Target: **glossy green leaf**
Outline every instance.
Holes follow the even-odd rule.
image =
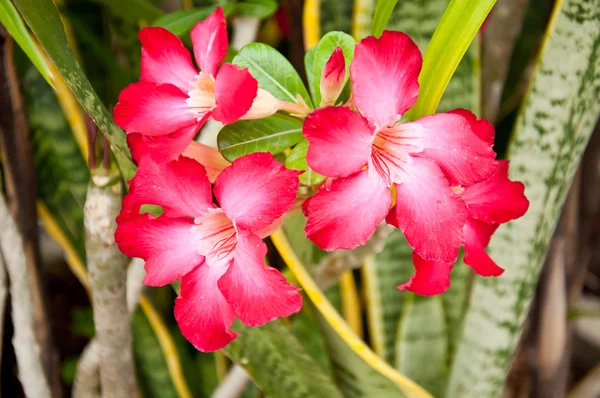
[[[17,10],[14,6],[11,0],[0,0],[0,22],[15,41],[33,63],[37,69],[42,75],[48,84],[53,85],[52,78],[52,74],[48,67],[44,58],[31,38],[30,34]]]
[[[382,33],[385,29],[387,25],[391,15],[398,0],[377,0],[377,3],[374,14],[371,27],[371,35],[378,37],[380,37]]]
[[[451,0],[442,17],[424,54],[423,68],[419,77],[420,87],[419,96],[416,104],[407,115],[409,119],[413,119],[434,113],[451,78],[483,22],[494,4],[496,0],[483,0],[479,1],[463,0]]]
[[[256,328],[247,327],[236,321],[233,328],[240,335],[223,350],[233,361],[241,365],[251,376],[255,383],[267,396],[293,398],[300,397],[323,398],[341,398],[342,396],[331,380],[316,362],[310,356],[291,332],[279,319]]]
[[[397,286],[407,281],[414,272],[412,264],[412,251],[403,234],[399,230],[391,233],[387,240],[383,250],[379,253],[366,260],[362,272],[366,302],[366,306],[371,343],[376,353],[390,363],[394,363],[395,351],[396,332],[403,306],[403,300],[407,292],[398,290]]]
[[[267,118],[255,120],[243,120],[224,126],[218,133],[217,141],[219,150],[226,159],[232,161],[244,155],[256,152],[269,152],[275,155],[292,146],[298,142],[302,137],[302,123],[300,119],[280,114],[277,114]]]
[[[324,66],[331,56],[336,47],[341,47],[345,58],[346,73],[344,83],[348,82],[349,76],[349,68],[354,56],[355,41],[353,37],[343,32],[329,32],[320,40],[313,54],[312,65],[311,80],[309,80],[309,88],[314,100],[314,104],[318,106],[321,102],[320,84]]]
[[[442,397],[448,370],[447,354],[448,354],[446,326],[441,296],[423,297],[411,293],[405,298],[403,312],[398,328],[396,340],[396,367],[399,371],[412,379],[428,391],[435,397]]]
[[[300,142],[292,149],[287,158],[285,164],[288,168],[305,172],[299,176],[300,182],[305,185],[311,186],[320,184],[325,181],[326,177],[314,172],[308,165],[306,159],[306,155],[308,148],[308,142],[306,139],[302,138]]]
[[[569,187],[600,113],[600,17],[600,3],[593,0],[564,0],[557,4],[533,78],[516,123],[508,154],[511,164],[510,177],[524,182],[530,206],[524,217],[500,227],[489,245],[490,256],[507,271],[500,278],[476,278],[451,374],[447,397],[500,397],[512,356],[522,331],[524,320],[535,292],[540,270],[543,263]]]
[[[317,48],[316,44],[309,50],[305,53],[304,62],[310,94],[313,99],[315,98],[315,94],[314,87],[315,89],[314,80],[314,60]]]
[[[37,38],[43,48],[54,63],[65,80],[85,110],[96,123],[102,133],[106,135],[110,142],[122,174],[125,179],[133,178],[134,168],[126,142],[125,133],[113,122],[111,114],[102,103],[75,58],[67,40],[63,26],[55,5],[49,0],[14,0],[15,5]]]
[[[263,19],[267,18],[274,14],[278,7],[278,3],[273,0],[242,0],[244,1],[239,1],[235,4],[234,11],[237,14],[246,16],[251,17]]]
[[[112,13],[114,15],[130,23],[139,23],[141,19],[147,23],[152,22],[163,14],[162,10],[147,0],[128,0],[124,1],[120,0],[90,0],[109,9]]]
[[[252,75],[259,82],[259,87],[268,91],[278,99],[294,103],[298,103],[297,98],[298,93],[309,106],[312,104],[308,93],[298,74],[290,63],[283,55],[273,48],[263,43],[252,43],[243,47],[234,58],[232,63],[237,65],[243,68],[247,67]]]
[[[152,26],[157,26],[162,27],[168,30],[172,33],[178,36],[182,36],[188,34],[195,25],[208,17],[211,13],[215,11],[216,6],[211,6],[209,7],[202,7],[190,9],[177,10],[161,16],[153,21]],[[224,14],[227,15],[231,12],[232,8],[230,5],[223,7]]]

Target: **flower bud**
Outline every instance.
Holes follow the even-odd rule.
[[[320,90],[322,98],[321,102],[321,106],[325,106],[334,104],[343,89],[346,71],[345,68],[345,61],[342,48],[338,46],[334,51],[324,67],[323,72],[321,77]]]

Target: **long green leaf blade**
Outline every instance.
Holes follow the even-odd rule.
[[[377,4],[373,18],[371,29],[371,35],[378,37],[382,34],[398,1],[399,0],[377,0]]]
[[[48,83],[53,87],[52,74],[44,58],[31,38],[29,33],[18,12],[10,0],[0,0],[0,22],[29,58]]]
[[[483,0],[479,1],[465,0],[452,0],[446,9],[439,24],[436,29],[425,53],[423,67],[419,78],[420,86],[419,96],[416,104],[408,114],[409,119],[413,119],[434,113],[451,78],[483,22],[494,4],[496,0]]]
[[[510,361],[523,327],[524,319],[534,293],[540,270],[571,181],[600,112],[598,97],[600,89],[600,3],[593,0],[564,0],[559,2],[549,28],[535,74],[517,121],[509,151],[511,163],[511,178],[523,181],[531,204],[528,213],[522,218],[500,228],[490,246],[491,256],[507,270],[501,277],[491,279],[477,278],[475,284],[451,376],[447,397],[500,397]]]
[[[14,3],[42,46],[61,74],[85,110],[95,122],[102,133],[106,135],[115,151],[115,155],[124,178],[129,179],[133,176],[134,168],[126,142],[125,134],[113,121],[110,113],[104,106],[77,62],[67,40],[62,22],[55,6],[51,0],[15,0]]]

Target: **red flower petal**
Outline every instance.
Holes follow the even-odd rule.
[[[499,276],[505,271],[496,264],[486,252],[485,248],[489,243],[491,237],[498,227],[498,224],[489,224],[468,218],[464,228],[465,245],[465,255],[464,262],[470,266],[478,274],[482,276]]]
[[[342,249],[353,249],[358,246],[365,244],[388,213],[392,200],[390,189],[377,175],[370,176],[368,170],[364,170],[348,177],[338,179],[332,182],[329,188],[321,188],[318,193],[306,202],[303,209],[308,219],[305,230],[307,237],[313,241],[320,248],[328,251]]]
[[[463,242],[463,227],[467,217],[466,205],[450,188],[447,180],[437,165],[427,160],[419,158],[414,158],[414,162],[409,166],[405,167],[406,177],[402,184],[396,184],[397,195],[396,206],[390,212],[387,221],[401,229],[410,245],[419,255],[428,260],[451,262],[456,261],[459,247]]]
[[[477,137],[465,117],[450,113],[440,113],[434,115],[426,116],[413,122],[403,124],[402,127],[418,129],[420,135],[427,138],[424,150],[415,156],[428,158],[438,164],[449,180],[451,185],[470,185],[490,177],[499,167],[495,160],[496,154],[489,145]]]
[[[494,145],[495,131],[493,125],[484,119],[477,119],[475,114],[468,110],[459,108],[450,111],[447,113],[457,114],[462,116],[466,118],[471,126],[472,131],[482,140],[492,147]]]
[[[302,299],[296,287],[287,282],[286,278],[276,269],[264,265],[264,258],[267,252],[267,248],[260,238],[244,230],[238,232],[238,244],[233,256],[233,261],[226,272],[218,283],[219,288],[237,316],[245,325],[256,326],[262,325],[279,317],[286,317],[300,311],[302,304]]]
[[[411,277],[409,281],[397,287],[401,290],[407,290],[422,296],[431,296],[443,293],[450,287],[450,274],[453,264],[440,261],[431,261],[425,260],[415,253],[413,253],[413,263],[415,270],[415,274]]]
[[[158,27],[148,27],[143,29],[139,32],[139,36],[142,46],[141,71],[140,81],[156,83],[157,85],[166,84],[171,84],[176,86],[184,92],[190,91],[190,83],[193,82],[198,73],[192,62],[190,54],[179,38],[164,28]]]
[[[183,217],[194,218],[203,214],[210,208],[214,208],[210,185],[204,167],[192,159],[181,157],[181,159],[164,164],[158,164],[149,159],[143,159],[139,162],[139,166],[135,176],[130,182],[130,189],[123,201],[123,208],[131,208],[137,205],[150,204],[162,206],[165,214],[170,217]],[[141,138],[129,140],[131,146],[136,148],[133,152],[138,152]]]
[[[191,38],[193,45],[194,55],[200,70],[209,74],[214,77],[221,61],[225,58],[228,45],[228,40],[226,28],[226,20],[221,8],[217,7],[215,11],[204,20],[195,25],[191,32]]]
[[[215,96],[216,106],[211,112],[211,116],[216,120],[227,125],[237,120],[248,112],[257,94],[258,86],[258,82],[251,75],[247,69],[240,69],[236,66],[226,62],[219,70],[215,82]]]
[[[299,172],[287,169],[269,153],[253,153],[236,159],[229,168],[225,169],[216,179],[214,187],[214,193],[221,207],[230,219],[234,221],[237,226],[254,232],[266,227],[288,210],[294,202],[299,184],[298,176]]]
[[[114,121],[128,133],[137,132],[147,135],[165,135],[191,125],[197,122],[197,116],[190,113],[186,101],[188,95],[175,86],[170,84],[158,85],[146,82],[138,82],[130,85],[121,91],[118,102],[114,110]]]
[[[493,176],[486,180],[471,186],[467,187],[461,195],[467,206],[470,217],[490,223],[504,223],[523,216],[529,207],[529,202],[524,194],[524,185],[520,182],[515,182],[508,179],[508,161],[499,161],[499,169]]]
[[[414,105],[417,99],[419,86],[418,79],[422,64],[422,56],[416,44],[405,34],[400,32],[384,31],[379,39],[372,36],[365,38],[356,46],[354,58],[350,68],[354,103],[360,111],[367,119],[380,128],[393,124],[400,119],[403,114]]]
[[[230,329],[235,317],[234,313],[219,289],[217,283],[225,271],[226,267],[212,267],[204,264],[183,277],[181,285],[180,295],[175,301],[174,313],[182,334],[191,342],[194,347],[203,352],[210,352],[223,348],[239,335]]]
[[[141,258],[146,261],[145,266],[147,273],[143,283],[152,286],[162,286],[177,280],[205,260],[197,251],[197,243],[191,231],[194,225],[193,221],[185,219],[171,219],[164,216],[156,218],[148,213],[142,214],[123,216],[117,218],[118,227],[115,233],[115,240],[122,252],[128,256]]]
[[[303,124],[303,134],[309,142],[309,146],[307,154],[307,162],[313,170],[321,174],[332,177],[345,177],[358,171],[367,165],[371,152],[373,129],[369,127],[367,120],[358,114],[345,107],[327,107],[314,111],[308,115]]]

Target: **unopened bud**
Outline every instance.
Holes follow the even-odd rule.
[[[321,106],[325,106],[334,104],[343,89],[346,71],[345,66],[345,61],[342,48],[338,46],[334,51],[324,67],[323,72],[321,77],[320,90],[322,98],[321,102]]]

